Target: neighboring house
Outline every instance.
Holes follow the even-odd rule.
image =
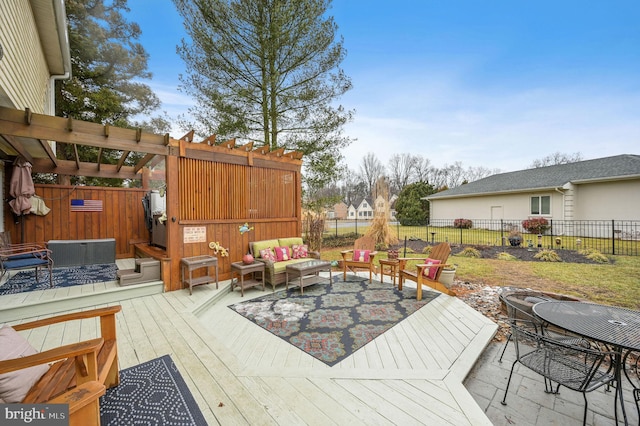
[[[349,206],[348,211],[348,219],[368,220],[373,219],[374,213],[374,207],[371,199],[367,198],[362,198],[357,200]]]
[[[390,197],[389,201],[380,195],[376,198],[375,203],[375,214],[384,213],[388,211],[388,219],[395,220],[395,211],[393,207],[397,198],[395,194]]]
[[[327,211],[327,218],[332,219],[347,219],[348,207],[346,203],[342,201],[338,202],[340,203],[335,204],[332,208]]]
[[[544,217],[548,219],[574,221],[599,220],[640,220],[640,155],[618,155],[609,157],[493,175],[467,184],[425,197],[430,203],[430,220],[463,218],[474,219],[515,219],[519,220],[531,217]]]
[[[54,85],[56,79],[69,79],[71,72],[71,66],[64,0],[2,0],[0,19],[0,52],[4,52],[0,58],[0,106],[9,107],[23,110],[29,108],[31,112],[50,115],[55,115]],[[0,181],[0,195],[5,200],[4,184]],[[4,164],[0,161],[0,180],[4,174]],[[3,227],[4,220],[0,219],[0,227]]]

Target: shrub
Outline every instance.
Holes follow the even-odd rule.
[[[506,252],[501,252],[496,255],[496,258],[500,260],[513,261],[518,260],[518,258]]]
[[[600,252],[599,250],[591,248],[586,248],[578,251],[579,254],[584,256],[588,259],[593,261],[597,263],[609,263],[609,258]]]
[[[530,233],[537,234],[541,234],[548,230],[550,227],[548,220],[542,217],[537,218],[532,218],[522,221],[522,227]]]
[[[432,247],[431,246],[427,246],[422,250],[422,254],[429,255],[432,249]]]
[[[467,247],[457,254],[457,256],[472,258],[480,258],[482,257],[480,251],[472,247]]]
[[[609,263],[609,258],[603,254],[597,251],[594,252],[586,256],[586,258],[591,260],[597,263]]]
[[[473,225],[472,220],[468,219],[459,218],[454,220],[453,226],[454,228],[467,229],[471,229]]]
[[[560,256],[553,250],[542,250],[533,256],[533,257],[542,261],[551,262],[562,262],[562,260]]]

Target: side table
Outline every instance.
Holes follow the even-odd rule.
[[[215,281],[216,285],[216,289],[218,289],[218,261],[217,257],[205,255],[200,255],[202,256],[189,257],[181,259],[180,266],[181,264],[181,278],[183,285],[186,284],[189,286],[190,295],[192,295],[192,288],[195,286],[210,283]],[[201,268],[206,268],[207,273],[203,276],[194,278],[192,276],[192,272]],[[209,268],[211,267],[215,268],[215,277],[209,275]],[[185,268],[188,273],[188,278],[185,278]]]
[[[384,276],[387,275],[391,278],[394,288],[396,285],[396,281],[398,273],[399,261],[396,259],[380,259],[379,261],[381,268],[381,282],[384,283]]]
[[[241,261],[239,262],[233,262],[231,265],[232,278],[231,287],[231,291],[233,291],[235,286],[239,286],[241,290],[241,296],[244,297],[244,289],[253,287],[261,284],[263,292],[265,290],[264,275],[264,270],[265,264],[259,261],[255,261],[251,264],[246,264]],[[256,273],[261,272],[261,279],[259,280],[252,278],[245,281],[244,276],[251,273]],[[233,278],[234,273],[238,275],[234,283]]]

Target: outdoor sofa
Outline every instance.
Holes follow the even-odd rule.
[[[316,252],[308,251],[307,256],[299,258],[291,258],[287,260],[276,261],[266,260],[261,256],[261,250],[279,247],[288,247],[293,251],[294,246],[304,246],[302,237],[290,237],[288,238],[282,238],[250,242],[249,245],[250,252],[256,261],[265,262],[265,282],[271,284],[274,291],[276,286],[285,282],[286,278],[286,266],[288,265],[307,261],[314,258],[320,260],[320,253]]]

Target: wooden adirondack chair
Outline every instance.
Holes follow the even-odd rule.
[[[417,283],[417,300],[422,300],[422,285],[425,284],[437,290],[449,295],[456,295],[440,282],[439,279],[442,269],[451,265],[445,264],[449,256],[451,249],[448,243],[441,243],[433,247],[427,258],[441,262],[438,264],[432,264],[424,263],[416,265],[416,270],[411,270],[407,269],[407,262],[416,258],[399,258],[399,280],[398,289],[401,290],[405,279],[408,279]],[[435,273],[425,273],[428,268],[431,272],[431,268],[435,268]],[[430,278],[427,274],[431,275]]]
[[[33,385],[21,403],[50,404],[69,404],[69,425],[74,426],[100,425],[99,398],[105,393],[105,389],[119,385],[119,379],[115,314],[121,310],[120,305],[115,306],[67,314],[12,326],[15,331],[23,331],[68,321],[99,317],[100,323],[100,336],[95,339],[70,344],[19,358],[0,361],[0,374],[16,371],[38,365],[52,363],[46,373]]]
[[[351,269],[354,273],[357,269],[365,269],[369,271],[369,281],[372,282],[372,274],[376,274],[376,268],[374,264],[374,258],[377,253],[375,250],[375,241],[370,237],[365,236],[356,240],[354,244],[354,249],[350,250],[341,251],[342,258],[343,280],[346,280],[347,269]],[[361,251],[368,251],[368,258],[364,255],[354,260],[354,254],[356,250]]]

